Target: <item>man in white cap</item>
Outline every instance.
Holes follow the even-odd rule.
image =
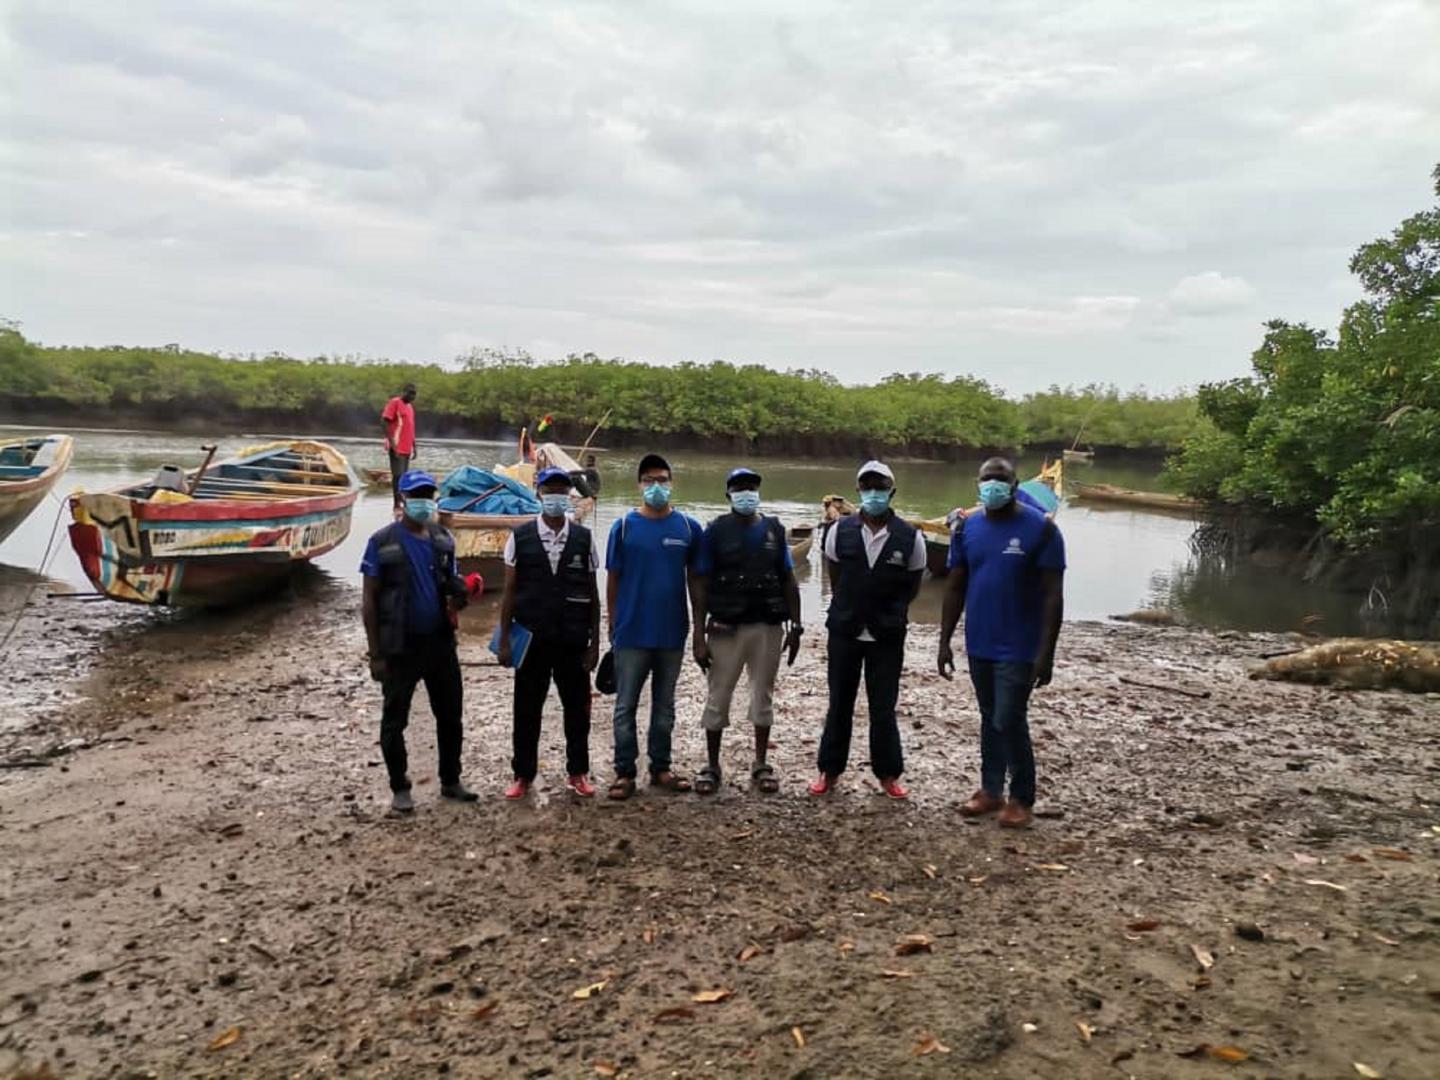
[[[826,532],[823,551],[832,573],[832,594],[827,620],[829,705],[818,754],[819,776],[809,789],[814,796],[830,793],[848,761],[856,698],[863,673],[869,710],[871,766],[887,796],[903,800],[909,793],[899,780],[904,766],[896,710],[908,620],[908,607],[918,591],[926,564],[924,534],[898,517],[890,506],[896,487],[892,470],[875,459],[861,466],[856,478],[861,512],[840,520]]]

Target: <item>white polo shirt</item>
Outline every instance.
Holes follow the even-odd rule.
[[[861,528],[867,561],[872,570],[889,539],[888,518],[886,525],[875,531],[862,517]],[[924,532],[916,528],[914,546],[907,564],[908,571],[922,571],[928,566]],[[823,550],[824,557],[831,562],[839,562],[836,550],[838,522],[826,531]],[[875,640],[867,629],[863,629],[856,640],[867,641]]]
[[[545,550],[553,573],[557,573],[561,557],[569,535],[570,522],[568,516],[558,530],[552,530],[546,521],[544,515],[536,515],[539,539]],[[503,555],[504,564],[513,568],[516,564],[514,530],[507,539]],[[597,572],[599,565],[597,548],[593,536],[590,548],[591,572]]]

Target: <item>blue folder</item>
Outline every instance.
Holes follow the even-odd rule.
[[[510,634],[512,651],[511,668],[517,669],[522,665],[532,638],[531,632],[521,624],[512,620]],[[501,636],[501,628],[498,623],[489,645],[489,650],[498,656]]]

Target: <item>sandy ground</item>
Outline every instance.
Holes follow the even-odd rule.
[[[354,591],[325,584],[257,615],[167,617],[39,602],[4,660],[12,684],[0,772],[0,1076],[898,1077],[1435,1077],[1440,1059],[1440,701],[1395,693],[1351,693],[1246,680],[1245,666],[1289,638],[1094,624],[1068,626],[1056,681],[1033,705],[1044,817],[1026,834],[963,821],[955,809],[974,787],[978,760],[973,693],[932,674],[934,631],[915,631],[900,705],[914,799],[900,804],[879,797],[861,756],[833,798],[805,795],[824,709],[823,638],[812,634],[796,667],[782,672],[774,755],[784,789],[772,798],[748,791],[748,731],[732,728],[723,793],[710,801],[645,792],[628,804],[574,801],[563,792],[558,716],[548,712],[538,793],[524,805],[505,804],[511,685],[494,666],[467,667],[467,779],[486,796],[474,807],[438,803],[429,713],[418,712],[410,741],[420,809],[410,820],[391,819],[377,744],[378,690],[365,677]],[[692,769],[701,762],[702,679],[688,663],[680,691],[676,760]],[[597,699],[592,746],[598,779],[609,779],[609,699]],[[1206,699],[1120,682],[1121,676],[1207,692]],[[480,661],[482,637],[468,634],[461,655]]]

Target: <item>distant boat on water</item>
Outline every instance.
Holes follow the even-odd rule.
[[[69,435],[53,434],[45,436],[36,436],[0,443],[0,542],[4,541],[44,499],[68,467],[73,453],[73,440]]]

